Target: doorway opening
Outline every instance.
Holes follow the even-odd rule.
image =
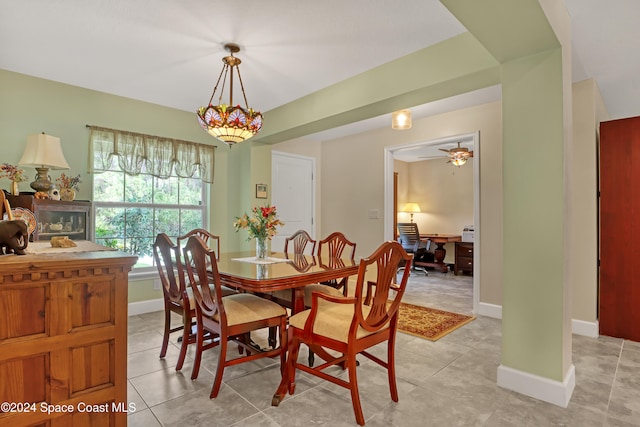
[[[393,240],[395,235],[394,227],[396,222],[397,206],[393,206],[395,202],[394,177],[394,159],[406,156],[415,156],[415,160],[423,160],[417,157],[430,157],[442,152],[441,149],[448,149],[455,146],[460,142],[474,151],[473,160],[469,166],[473,166],[473,216],[475,230],[474,234],[473,273],[473,311],[474,315],[478,314],[480,286],[481,266],[480,261],[481,257],[480,248],[481,235],[480,210],[480,158],[481,154],[479,132],[455,135],[436,139],[386,147],[384,155],[384,236],[385,240]],[[446,161],[446,157],[440,160]]]

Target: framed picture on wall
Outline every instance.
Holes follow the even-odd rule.
[[[255,197],[259,199],[266,199],[267,197],[267,185],[265,184],[256,184],[256,195]]]

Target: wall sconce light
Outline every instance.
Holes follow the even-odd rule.
[[[410,213],[410,222],[413,222],[413,217],[414,213],[421,213],[421,211],[420,207],[418,203],[407,203],[402,207],[401,212]]]
[[[411,111],[407,109],[395,111],[392,114],[392,129],[400,130],[409,129],[411,128],[412,124]]]
[[[37,192],[48,192],[53,186],[49,176],[49,169],[70,169],[62,151],[60,143],[60,138],[48,135],[43,132],[42,134],[32,134],[28,135],[26,148],[18,165],[35,167],[37,174],[36,180],[29,185]]]

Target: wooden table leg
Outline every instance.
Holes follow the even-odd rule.
[[[436,243],[437,246],[435,250],[434,249],[434,254],[435,260],[439,267],[443,273],[447,273],[449,270],[448,271],[448,267],[444,262],[444,261],[446,254],[446,250],[444,247],[444,243]]]
[[[304,310],[305,309],[304,298],[304,287],[296,287],[295,289],[294,287],[293,298],[293,302],[292,315],[296,314]]]

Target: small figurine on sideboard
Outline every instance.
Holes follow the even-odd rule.
[[[27,224],[23,220],[20,219],[16,220],[0,220],[0,254],[9,254],[14,253],[17,255],[26,255],[25,249],[27,248],[29,237]]]

